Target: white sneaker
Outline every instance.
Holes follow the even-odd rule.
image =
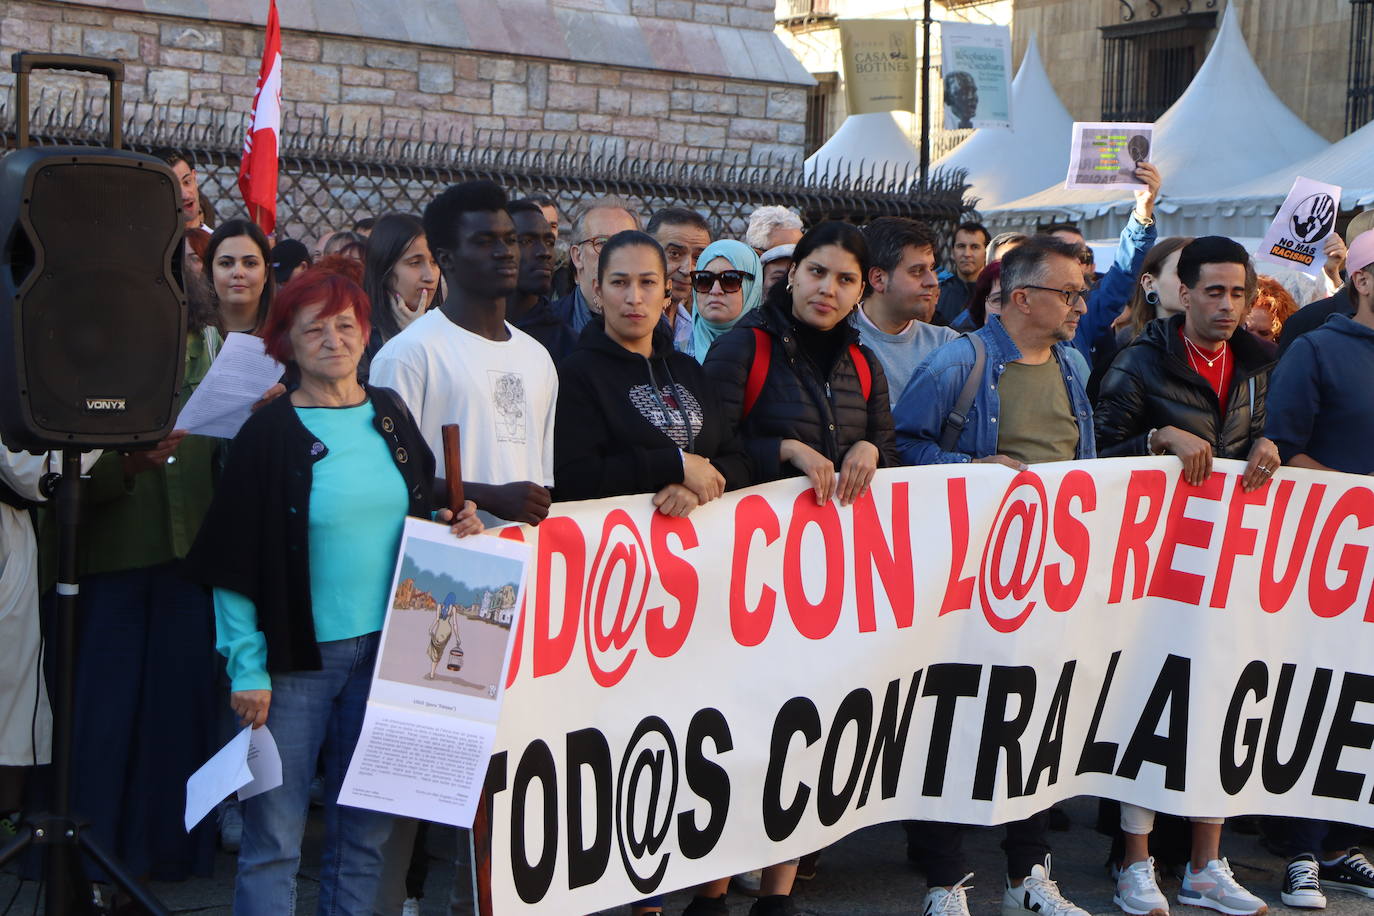
[[[965,883],[974,875],[969,873],[948,891],[940,887],[932,888],[927,893],[922,911],[923,916],[970,916],[966,893],[969,888]]]
[[[1123,869],[1114,869],[1117,875],[1115,895],[1113,901],[1122,911],[1133,916],[1169,916],[1169,907],[1167,899],[1158,886],[1153,856],[1147,860],[1137,862]]]
[[[421,916],[420,903],[417,898],[407,897],[403,903],[401,912],[401,916]]]
[[[1322,889],[1319,865],[1315,857],[1310,854],[1305,854],[1296,857],[1288,863],[1281,892],[1281,899],[1284,905],[1295,908],[1324,909],[1327,905],[1327,899]]]
[[[1212,860],[1199,872],[1193,872],[1191,865],[1185,868],[1183,880],[1177,899],[1182,904],[1208,908],[1232,916],[1260,916],[1267,913],[1267,904],[1243,888],[1236,881],[1226,858]]]
[[[1003,916],[1024,916],[1028,914],[1035,916],[1090,916],[1087,912],[1063,897],[1054,881],[1050,879],[1050,857],[1046,856],[1045,865],[1035,865],[1019,887],[1008,886],[1004,894],[1001,912]]]

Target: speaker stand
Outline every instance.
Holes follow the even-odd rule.
[[[52,810],[25,820],[16,838],[0,850],[0,868],[31,846],[44,847],[45,858],[46,916],[68,916],[89,911],[88,903],[74,896],[87,885],[78,863],[78,853],[83,853],[107,873],[108,877],[150,916],[170,916],[158,899],[107,852],[71,813],[73,694],[76,662],[77,542],[81,496],[81,451],[66,447],[62,451],[62,470],[55,497],[59,534],[59,557],[56,607],[57,613],[58,648],[53,706],[53,785]]]

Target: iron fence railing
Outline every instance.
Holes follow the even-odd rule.
[[[751,164],[743,153],[706,154],[617,138],[537,136],[495,131],[438,135],[396,134],[392,123],[368,124],[347,128],[329,120],[286,123],[280,158],[278,233],[284,237],[311,239],[330,229],[350,226],[359,218],[394,211],[419,212],[442,188],[465,179],[490,178],[516,196],[541,192],[555,199],[566,214],[585,198],[613,194],[638,202],[645,215],[664,205],[689,206],[703,213],[719,234],[741,236],[750,212],[761,204],[795,207],[808,222],[836,217],[861,223],[876,216],[905,216],[927,221],[948,238],[959,221],[971,214],[976,201],[965,200],[964,172],[937,172],[923,188],[914,173],[861,163],[805,178],[799,161]],[[201,186],[220,220],[243,211],[236,184],[244,116],[215,110],[138,104],[125,112],[124,139],[128,148],[147,151],[170,146],[192,155]],[[96,145],[106,142],[105,99],[40,93],[30,117],[34,143]],[[0,105],[0,150],[14,147],[15,128],[11,101]]]

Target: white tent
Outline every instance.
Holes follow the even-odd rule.
[[[966,169],[971,187],[970,194],[979,199],[979,208],[985,210],[1033,193],[1062,178],[1069,156],[1072,119],[1056,93],[1044,69],[1035,35],[1032,35],[1011,88],[1012,128],[983,128],[976,130],[954,149],[934,163],[935,168]]]
[[[1216,190],[1280,170],[1325,148],[1329,144],[1295,115],[1277,98],[1252,59],[1239,26],[1235,2],[1228,4],[1211,51],[1184,94],[1155,123],[1152,158],[1165,177],[1158,209],[1162,216],[1177,213],[1176,199],[1214,198]],[[1067,190],[1062,176],[1055,184],[1039,192],[989,209],[984,214],[989,225],[1010,228],[1033,226],[1044,221],[1069,220],[1079,222],[1088,237],[1116,236],[1134,201],[1131,191]],[[1168,234],[1199,234],[1186,221],[1169,216],[1164,231]],[[1067,167],[1067,154],[1060,165]]]
[[[916,180],[919,175],[919,153],[890,112],[849,115],[836,132],[804,163],[804,174],[809,181],[814,177],[849,178],[867,177]]]
[[[1292,186],[1294,178],[1300,176],[1336,185],[1342,188],[1341,205],[1343,209],[1364,208],[1374,202],[1374,121],[1314,155],[1258,178],[1238,183],[1201,198],[1181,199],[1174,202],[1182,214],[1195,223],[1225,227],[1226,235],[1262,236]]]

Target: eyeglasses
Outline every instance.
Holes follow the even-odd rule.
[[[1073,307],[1075,303],[1081,300],[1086,301],[1087,290],[1065,290],[1027,284],[1019,288],[1033,289],[1053,293],[1060,297],[1066,307]]]
[[[577,246],[590,245],[595,253],[599,254],[606,243],[610,238],[610,236],[602,235],[588,238],[576,243]]]
[[[716,283],[719,282],[721,289],[724,293],[734,293],[740,291],[745,280],[749,275],[743,271],[735,270],[726,270],[718,273],[707,271],[695,271],[691,273],[692,288],[698,293],[705,294],[710,293]]]

